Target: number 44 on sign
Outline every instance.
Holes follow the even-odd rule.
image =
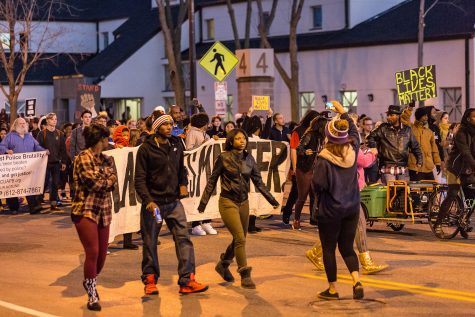
[[[248,77],[265,76],[274,77],[274,54],[273,49],[244,49],[242,50],[237,50],[236,55],[239,60],[237,68],[236,73],[237,78],[244,77]]]

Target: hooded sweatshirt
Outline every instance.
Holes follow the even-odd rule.
[[[357,169],[357,155],[359,148],[359,137],[357,129],[353,122],[345,112],[340,118],[347,120],[349,124],[349,134],[355,141],[353,145],[348,144],[345,150],[344,158],[336,156],[326,149],[322,150],[319,154],[314,167],[313,180],[312,182],[315,193],[318,197],[319,210],[318,211],[318,222],[335,222],[359,212],[360,195],[359,191]]]
[[[124,129],[128,129],[127,126],[123,125],[121,125],[117,127],[112,137],[113,141],[118,148],[124,147],[128,147],[129,145],[129,140],[125,138],[122,136],[122,132]]]

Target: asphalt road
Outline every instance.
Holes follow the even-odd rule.
[[[140,276],[141,250],[133,251],[120,249],[120,236],[111,246],[104,270],[98,280],[103,310],[99,313],[89,312],[85,306],[87,298],[82,287],[82,264],[85,254],[65,208],[64,212],[35,215],[0,213],[0,316],[194,316],[348,316],[473,316],[475,307],[475,234],[466,241],[459,236],[448,242],[435,240],[427,225],[409,225],[397,234],[383,224],[377,224],[368,231],[370,249],[375,260],[389,264],[389,269],[377,275],[363,276],[366,298],[360,301],[352,300],[351,281],[341,258],[338,255],[339,290],[342,300],[329,302],[318,300],[316,294],[327,287],[325,275],[317,271],[305,257],[305,251],[312,246],[317,236],[316,229],[305,222],[301,232],[282,227],[278,216],[268,220],[259,220],[258,224],[265,231],[248,237],[247,250],[257,290],[243,290],[238,283],[224,284],[214,270],[215,262],[232,238],[218,220],[215,225],[219,232],[218,236],[193,237],[197,264],[197,280],[210,285],[209,292],[183,296],[178,295],[176,260],[173,239],[165,227],[161,234],[159,250],[162,274],[159,284],[160,296],[144,297]],[[134,235],[135,242],[141,245],[140,236]],[[234,274],[236,267],[234,262],[232,269]]]

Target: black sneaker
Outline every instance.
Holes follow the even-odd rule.
[[[330,293],[330,289],[328,289],[318,294],[318,298],[328,300],[339,300],[339,295],[336,291],[336,293]]]
[[[353,287],[353,299],[363,299],[364,297],[364,290],[362,285],[361,282],[357,282]]]
[[[262,229],[258,227],[253,227],[249,228],[248,232],[252,234],[254,234],[262,231]]]

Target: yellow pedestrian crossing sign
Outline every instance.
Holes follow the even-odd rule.
[[[234,69],[238,62],[238,58],[227,48],[221,42],[217,41],[212,46],[200,60],[199,65],[205,69],[209,74],[219,81],[223,81],[229,74]]]

